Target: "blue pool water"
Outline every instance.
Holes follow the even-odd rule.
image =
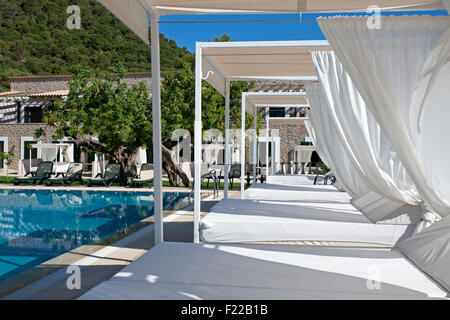
[[[123,231],[136,224],[143,219],[153,215],[154,198],[151,192],[80,191],[52,190],[0,190],[0,281],[34,266],[80,246],[94,242],[112,234]],[[164,210],[170,210],[177,209],[184,206],[189,202],[188,193],[164,193]]]

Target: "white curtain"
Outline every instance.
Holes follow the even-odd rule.
[[[450,215],[440,221],[434,224],[422,232],[412,237],[402,241],[398,245],[399,250],[418,266],[442,285],[448,290],[450,290],[450,274],[449,270],[450,262]]]
[[[323,153],[328,164],[342,184],[347,192],[354,198],[367,193],[369,190],[360,174],[361,170],[355,162],[355,159],[342,136],[341,135],[341,129],[337,126],[337,122],[332,119],[334,116],[330,111],[325,98],[320,84],[311,84],[305,84],[306,92],[311,109],[311,114],[310,119],[315,131],[317,143],[316,147],[319,151],[319,156]]]
[[[49,161],[53,162],[56,161],[57,155],[57,154],[59,150],[57,146],[53,146],[49,147],[41,148],[41,159],[44,161]]]
[[[311,122],[309,120],[305,120],[304,122],[306,130],[307,130],[308,134],[311,139],[314,146],[316,145],[316,138],[315,134],[314,129],[312,126]]]
[[[74,162],[74,146],[72,143],[68,148],[66,155],[67,157],[68,162]]]
[[[450,12],[450,0],[443,0],[443,2],[448,12],[449,14]]]
[[[446,140],[450,133],[450,127],[447,122],[450,117],[448,105],[450,82],[448,41],[450,35],[444,32],[450,27],[450,17],[412,16],[381,16],[381,29],[372,30],[367,27],[366,19],[355,17],[319,19],[319,25],[365,102],[396,150],[401,161],[414,182],[425,203],[441,215],[450,214],[450,149]],[[419,105],[421,95],[424,99]]]
[[[312,52],[313,61],[328,105],[334,112],[344,135],[363,172],[367,183],[371,190],[393,201],[415,205],[420,203],[421,199],[412,181],[398,157],[392,145],[366,106],[364,101],[355,87],[351,79],[336,56],[332,51]]]
[[[138,154],[137,154],[135,162],[136,167],[140,170],[142,164],[147,163],[147,154],[146,149],[142,148],[139,148]]]
[[[314,133],[314,138],[313,143],[316,149],[316,151],[324,164],[331,169],[332,169],[332,167],[331,163],[328,159],[330,156],[329,150],[326,147],[322,142],[323,139],[320,138],[321,133],[320,132],[320,128],[316,123],[313,112],[309,110],[308,109],[307,114],[311,128]],[[309,87],[310,95],[312,95],[312,93],[311,93],[314,89],[315,88]],[[314,98],[310,99],[308,99],[310,102],[314,100]],[[317,131],[313,128],[317,127],[318,129]]]

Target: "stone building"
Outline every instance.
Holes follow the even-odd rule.
[[[47,134],[42,143],[55,143],[51,140],[52,131],[43,121],[44,111],[52,106],[55,101],[64,101],[69,91],[69,82],[72,76],[62,75],[60,76],[46,76],[14,77],[10,78],[11,86],[11,92],[0,93],[0,152],[5,152],[14,149],[13,164],[8,168],[14,173],[23,174],[26,169],[24,165],[25,160],[39,158],[38,150],[27,148],[28,144],[37,143],[33,137],[35,130],[44,129]],[[279,129],[279,147],[280,161],[285,162],[289,160],[289,153],[308,136],[304,124],[304,118],[300,109],[292,110],[290,109],[270,108],[269,117],[270,129]],[[256,91],[275,92],[298,92],[303,90],[303,81],[285,81],[265,80],[256,82],[255,87]],[[130,86],[143,81],[151,93],[151,73],[130,73],[125,76],[125,80]],[[0,166],[0,171],[4,166],[3,162]],[[264,120],[263,128],[266,122]]]
[[[56,141],[51,141],[52,131],[43,121],[43,116],[46,109],[51,108],[54,102],[58,101],[62,101],[67,97],[69,90],[69,83],[71,76],[61,75],[63,76],[46,76],[14,77],[10,78],[11,88],[11,92],[0,93],[0,152],[6,152],[14,149],[14,155],[12,164],[8,169],[13,173],[23,174],[27,169],[25,165],[30,158],[35,159],[39,158],[40,149],[31,149],[26,146],[37,142],[33,136],[37,129],[44,129],[46,133],[46,137],[42,139],[41,143],[53,143]],[[125,76],[125,80],[130,86],[141,82],[144,82],[149,91],[151,90],[151,73],[130,73]],[[5,168],[5,163],[0,163],[0,171]]]
[[[280,162],[287,162],[293,160],[292,153],[295,147],[301,145],[308,136],[306,128],[303,124],[304,120],[292,119],[270,119],[269,123],[269,127],[271,130],[276,129],[278,130],[280,138]]]

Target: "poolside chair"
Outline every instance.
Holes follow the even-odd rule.
[[[335,174],[331,171],[329,171],[323,172],[319,165],[316,162],[316,175],[313,184],[316,185],[318,181],[319,177],[323,178],[323,184],[326,185],[327,185],[329,181],[332,186],[336,181],[336,177]],[[320,172],[318,171],[322,171],[322,172]]]
[[[218,196],[219,192],[219,179],[216,174],[215,170],[211,170],[208,168],[208,164],[204,161],[201,165],[201,176],[200,183],[202,184],[205,178],[206,180],[207,178],[207,187],[209,187],[209,180],[212,179],[214,188],[214,197],[216,197],[216,191]],[[193,187],[190,196],[192,196],[194,192],[195,183],[194,182]]]
[[[318,181],[319,177],[323,177],[323,184],[326,185],[327,185],[329,181],[332,186],[336,181],[336,177],[334,175],[330,174],[323,175],[317,174],[314,179],[314,180],[313,184],[316,185]]]
[[[50,178],[46,181],[48,185],[59,184],[66,185],[70,185],[75,181],[80,181],[82,185],[83,184],[82,177],[84,166],[82,163],[78,163],[72,162],[69,166],[66,173],[60,173],[54,178]],[[63,176],[59,179],[58,177],[59,175]]]
[[[240,179],[241,177],[241,164],[232,164],[230,169],[229,176],[230,184],[232,190],[233,188],[234,179]]]
[[[331,182],[329,183],[333,185],[336,181],[336,177],[333,175],[326,175],[324,181],[324,185],[327,185],[328,183],[329,180]]]
[[[27,183],[31,185],[31,184],[38,185],[42,182],[46,180],[51,176],[53,168],[53,162],[48,161],[44,161],[39,164],[39,165],[35,173],[29,172],[23,177],[19,177],[15,178],[12,182],[14,185],[18,185],[22,183]]]
[[[96,184],[102,184],[108,187],[112,185],[112,183],[120,179],[120,174],[121,168],[120,164],[114,163],[111,164],[108,164],[105,170],[104,174],[99,173],[95,178],[92,178],[88,180],[87,185],[90,186]]]
[[[153,185],[154,173],[153,164],[145,163],[141,166],[140,172],[136,177],[131,180],[131,186],[134,185],[148,185],[148,187],[154,186]]]

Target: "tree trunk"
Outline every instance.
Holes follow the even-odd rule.
[[[128,185],[131,181],[137,174],[137,169],[135,163],[136,158],[139,151],[138,149],[131,153],[125,152],[125,150],[120,150],[115,153],[113,157],[121,166],[122,171],[121,174],[120,185],[124,186]]]
[[[162,147],[162,167],[168,174],[170,186],[177,186],[176,178],[177,174],[181,179],[184,186],[189,187],[190,182],[188,177],[181,167],[176,164],[175,156],[173,152],[168,149],[165,142]],[[151,144],[147,146],[147,150],[149,151],[148,160],[153,159],[153,145]]]
[[[87,153],[85,149],[86,148],[80,148],[80,157],[79,162],[83,164],[86,169],[87,166]],[[75,143],[75,147],[79,147],[76,145]]]
[[[173,152],[163,145],[162,148],[162,167],[167,172],[171,186],[177,186],[176,177],[179,176],[182,181],[184,186],[189,187],[190,181],[188,177],[181,167],[176,164],[175,156]],[[127,185],[137,172],[135,162],[139,149],[136,150],[132,153],[126,152],[122,149],[117,151],[111,155],[121,166],[122,170],[121,179],[121,185]],[[75,142],[80,146],[82,146],[98,152],[106,153],[106,148],[101,144],[91,140],[83,139],[79,139]],[[150,149],[151,157],[153,156],[152,144],[147,147]]]
[[[178,176],[180,177],[184,185],[184,186],[189,187],[190,182],[188,177],[185,172],[181,169],[181,167],[176,164],[176,160],[173,158],[175,157],[174,153],[164,146],[162,146],[162,165],[165,171],[168,173],[169,183],[173,186],[177,185],[176,178]]]

